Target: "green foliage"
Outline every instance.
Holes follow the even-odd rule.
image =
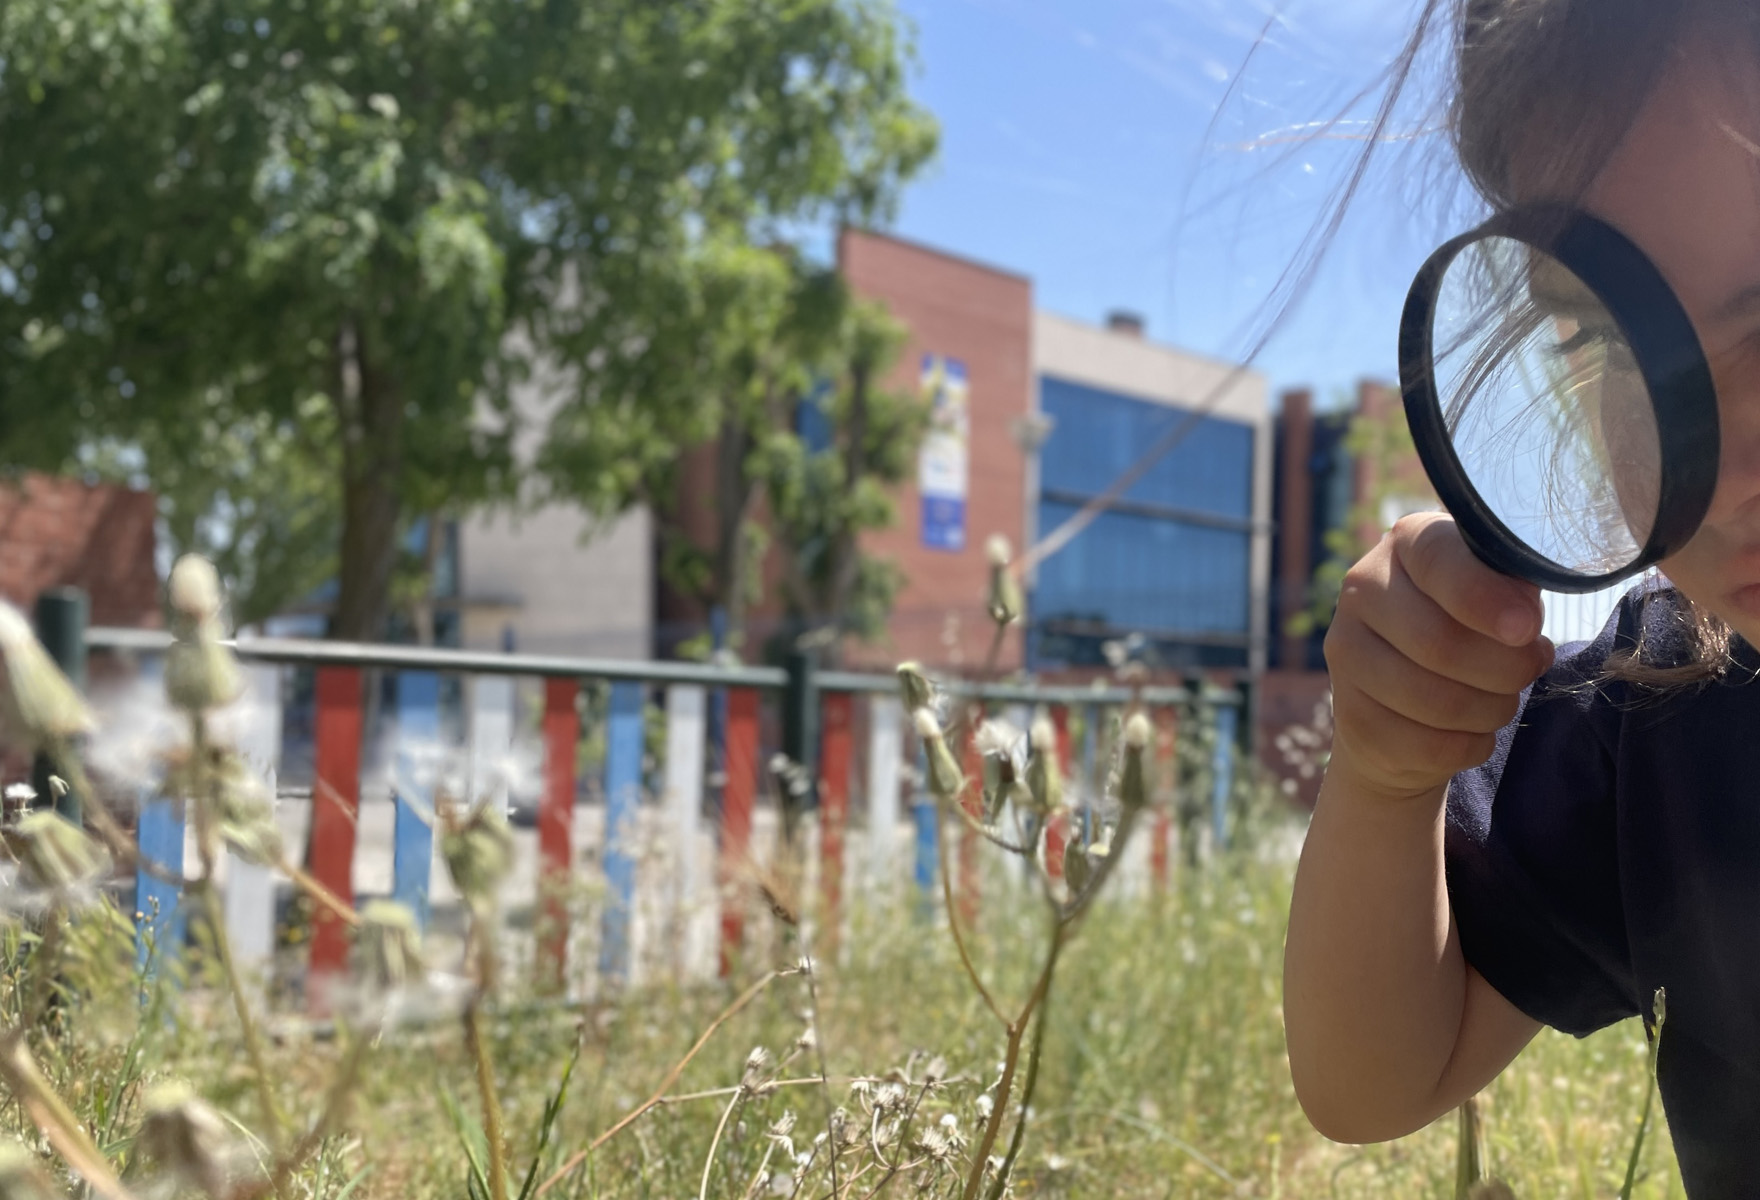
[[[539,462],[556,493],[606,513],[640,500],[656,512],[661,570],[669,585],[709,606],[722,605],[737,621],[759,597],[764,559],[778,542],[785,557],[784,603],[799,623],[818,623],[834,613],[845,630],[865,635],[881,628],[899,582],[894,568],[859,553],[860,534],[889,525],[895,516],[888,488],[909,475],[928,415],[918,396],[881,386],[903,340],[903,329],[880,306],[854,298],[835,270],[805,261],[788,247],[724,242],[701,245],[685,262],[677,297],[706,331],[684,380],[690,390],[689,420],[677,426],[684,445],[699,447],[689,459],[657,432],[663,418],[652,406],[596,403],[572,406],[559,415]],[[695,512],[678,504],[679,484],[684,472],[703,469],[706,458],[714,467],[713,511]],[[830,442],[816,447],[801,435],[803,408],[814,408]]]
[[[571,472],[572,492],[607,509],[627,504],[637,478],[710,426],[697,383],[702,365],[724,355],[744,276],[752,246],[816,224],[881,218],[934,145],[934,127],[904,93],[909,54],[890,7],[879,0],[460,0],[433,6],[390,0],[12,0],[0,9],[0,136],[10,167],[0,180],[0,456],[15,463],[61,466],[92,438],[136,451],[191,545],[242,559],[284,534],[300,545],[288,565],[252,563],[253,576],[306,580],[326,564],[304,548],[328,541],[340,574],[337,633],[374,634],[388,602],[391,550],[407,517],[516,495],[515,389],[539,375],[561,400],[562,458],[586,454],[577,434],[618,430],[616,453],[593,456],[606,478]],[[243,487],[238,464],[213,461],[228,440],[278,464]],[[178,460],[200,429],[216,453]],[[285,493],[291,512],[267,513]]]
[[[1326,530],[1322,540],[1328,556],[1316,568],[1310,584],[1308,607],[1288,618],[1285,631],[1300,638],[1327,627],[1335,613],[1345,573],[1375,544],[1364,532],[1368,529],[1381,530],[1386,502],[1400,498],[1398,468],[1415,460],[1415,447],[1402,410],[1392,407],[1380,418],[1359,412],[1354,418],[1342,445],[1352,464],[1366,464],[1369,487],[1350,509],[1341,525]]]

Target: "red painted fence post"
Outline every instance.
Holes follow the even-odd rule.
[[[580,731],[577,705],[578,681],[570,677],[552,677],[545,680],[545,707],[541,725],[544,750],[543,786],[537,819],[540,869],[539,892],[541,903],[540,977],[550,986],[561,987],[566,979],[568,934],[567,889],[572,863],[572,829],[576,789],[576,762]]]
[[[823,692],[822,697],[822,724],[820,808],[822,922],[821,939],[825,954],[835,954],[840,930],[844,856],[844,841],[848,815],[853,733],[854,696],[847,692]]]
[[[722,896],[720,974],[726,978],[732,973],[743,936],[744,899],[738,886],[748,860],[757,779],[760,701],[760,694],[753,688],[729,688],[727,694],[727,715],[724,758],[726,769],[720,832],[720,883]]]
[[[358,817],[361,746],[363,727],[363,678],[360,668],[328,666],[316,670],[315,773],[311,807],[311,870],[315,879],[344,901],[353,902],[352,870]],[[330,987],[346,970],[350,939],[342,920],[320,906],[314,914],[307,1004],[314,1013],[328,1013]]]

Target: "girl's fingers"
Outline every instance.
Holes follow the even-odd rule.
[[[1445,732],[1492,735],[1514,718],[1519,702],[1519,688],[1513,692],[1485,690],[1423,667],[1368,626],[1358,624],[1344,633],[1334,655],[1361,691],[1381,705],[1425,727]]]

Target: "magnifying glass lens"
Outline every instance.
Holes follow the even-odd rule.
[[[1626,570],[1640,559],[1656,524],[1661,496],[1662,458],[1655,406],[1625,334],[1595,292],[1560,261],[1524,241],[1491,234],[1460,250],[1438,284],[1431,344],[1436,393],[1451,446],[1468,480],[1493,517],[1518,541],[1565,572],[1590,578]]]

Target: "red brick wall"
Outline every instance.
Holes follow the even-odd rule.
[[[852,663],[884,667],[910,657],[934,666],[975,668],[984,662],[993,632],[983,609],[989,574],[984,544],[992,534],[1004,534],[1020,554],[1025,514],[1025,460],[1012,431],[1013,422],[1030,412],[1033,382],[1031,282],[1027,279],[883,235],[846,230],[839,242],[839,265],[855,293],[882,302],[910,332],[891,383],[898,388],[918,389],[923,355],[937,354],[962,361],[968,372],[971,429],[965,548],[958,553],[924,547],[921,536],[921,501],[914,477],[895,493],[898,518],[895,527],[868,536],[865,551],[900,565],[907,580],[897,599],[886,645],[849,647]],[[1006,670],[1020,666],[1023,656],[1018,627],[1006,638],[998,664]]]
[[[151,494],[114,485],[96,485],[38,474],[30,474],[0,487],[0,596],[29,613],[41,591],[56,586],[79,586],[90,595],[92,624],[149,627],[160,625],[160,593],[155,561],[155,504]]]

